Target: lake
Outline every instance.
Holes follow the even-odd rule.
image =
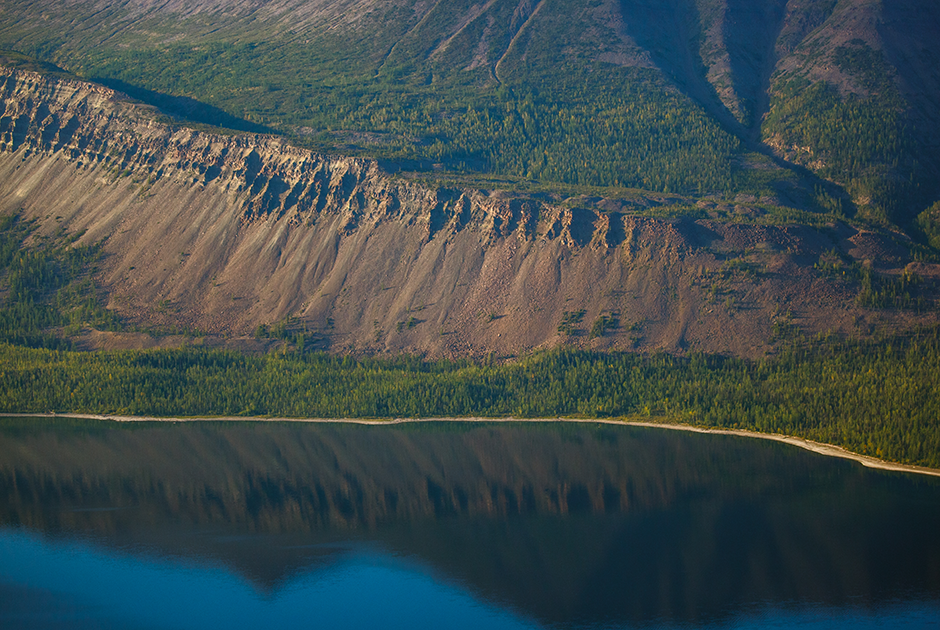
[[[637,427],[565,423],[422,423],[382,426],[260,422],[116,423],[77,420],[0,418],[0,628],[201,628],[308,627],[339,628],[700,628],[800,627],[814,628],[937,627],[940,623],[940,478],[877,470],[770,441]]]

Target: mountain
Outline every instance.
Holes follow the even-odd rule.
[[[625,185],[670,192],[727,192],[744,188],[786,190],[791,164],[778,162],[783,172],[749,172],[747,154],[767,152],[808,168],[846,190],[852,203],[843,209],[905,224],[940,196],[937,146],[940,10],[931,0],[882,3],[876,0],[543,0],[340,2],[210,0],[182,3],[135,0],[119,3],[4,2],[0,43],[121,89],[190,98],[326,148],[446,165],[450,168],[588,185]]]
[[[220,343],[294,329],[330,350],[509,356],[564,342],[607,349],[702,350],[756,356],[794,332],[858,334],[934,321],[938,254],[928,243],[940,231],[938,134],[940,8],[925,0],[885,3],[868,0],[621,0],[318,2],[2,2],[0,46],[32,56],[4,55],[0,204],[49,239],[66,232],[102,249],[94,279],[109,309],[131,324],[122,332],[84,331],[81,342],[87,347],[151,344],[152,333],[178,325]]]

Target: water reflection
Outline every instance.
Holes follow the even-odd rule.
[[[460,589],[447,584],[405,562],[366,548],[348,552],[340,563],[318,571],[298,574],[283,584],[276,595],[262,593],[242,577],[221,567],[141,554],[108,553],[82,543],[49,543],[21,533],[4,532],[0,546],[0,559],[18,564],[17,583],[12,589],[0,582],[0,619],[4,628],[168,628],[179,629],[297,627],[348,628],[409,628],[424,627],[489,628],[520,630],[536,626],[511,613],[481,602]],[[460,615],[456,624],[452,618],[455,613]]]
[[[940,620],[940,486],[935,479],[867,470],[854,463],[820,457],[778,443],[610,426],[445,424],[380,427],[267,424],[108,425],[80,422],[68,427],[42,420],[3,420],[0,429],[0,523],[3,527],[0,612],[26,599],[73,591],[22,575],[21,567],[41,565],[36,557],[100,556],[98,568],[118,562],[129,588],[156,563],[171,584],[229,584],[232,600],[268,602],[250,614],[273,615],[293,594],[308,602],[329,591],[321,612],[352,606],[363,619],[382,610],[361,596],[363,587],[401,594],[396,608],[385,602],[384,612],[415,604],[488,626],[527,627],[534,623],[559,626],[765,625],[775,619],[846,619],[845,625],[908,618]],[[186,567],[174,583],[168,566]]]

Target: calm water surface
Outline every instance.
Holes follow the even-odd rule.
[[[940,627],[940,479],[872,470],[772,442],[640,428],[554,424],[423,424],[380,427],[238,423],[133,424],[0,419],[0,628],[201,628],[211,627],[434,628],[813,628]]]

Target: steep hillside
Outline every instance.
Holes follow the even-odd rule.
[[[938,10],[933,0],[759,0],[450,0],[437,2],[353,0],[330,2],[218,0],[63,3],[50,0],[7,0],[0,4],[0,46],[25,52],[189,118],[249,130],[274,129],[313,149],[392,160],[397,168],[454,171],[586,186],[625,186],[690,195],[743,193],[783,197],[813,207],[910,227],[913,218],[940,197],[938,33]],[[749,167],[761,154],[777,157],[759,170]]]
[[[883,325],[894,327],[935,318],[931,313],[884,309],[879,291],[915,277],[921,304],[934,304],[936,265],[911,262],[909,241],[900,233],[869,229],[745,196],[734,202],[627,191],[611,198],[503,192],[460,187],[436,188],[386,173],[374,161],[323,156],[266,135],[222,135],[155,121],[156,111],[104,86],[4,68],[0,88],[0,213],[34,220],[40,235],[80,234],[79,244],[101,243],[103,254],[96,277],[113,311],[137,333],[85,332],[86,346],[148,344],[147,330],[182,324],[217,341],[287,329],[305,332],[319,347],[356,352],[408,351],[439,356],[517,355],[564,342],[602,349],[670,349],[762,354],[791,334],[827,331],[866,334]],[[817,226],[792,224],[794,217]]]
[[[772,107],[763,127],[765,140],[781,156],[806,166],[827,179],[843,184],[866,216],[906,225],[940,193],[938,110],[937,88],[940,84],[938,35],[940,31],[940,8],[934,3],[912,1],[884,3],[871,0],[843,1],[832,4],[830,16],[797,45],[784,47],[771,86]]]

